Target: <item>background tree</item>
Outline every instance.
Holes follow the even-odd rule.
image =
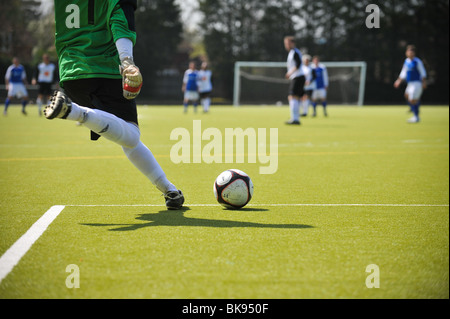
[[[177,53],[177,47],[181,41],[181,36],[183,28],[180,18],[180,9],[174,0],[142,0],[138,2],[138,8],[135,15],[137,36],[137,43],[134,50],[134,56],[136,64],[140,67],[145,83],[140,97],[144,98],[155,94],[155,84],[158,80],[157,73],[165,68],[169,67],[173,64],[173,60]]]
[[[424,102],[448,104],[448,60],[449,42],[447,33],[449,28],[449,0],[390,0],[377,3],[381,11],[380,28],[368,29],[365,24],[367,15],[366,6],[375,2],[371,0],[352,1],[340,0],[198,0],[198,9],[202,17],[197,33],[184,34],[181,19],[181,8],[176,4],[185,5],[181,0],[139,0],[136,15],[138,39],[134,58],[144,74],[145,84],[141,94],[143,98],[155,96],[162,89],[157,84],[163,81],[172,82],[173,89],[167,91],[177,99],[179,94],[179,76],[165,77],[160,75],[169,70],[179,72],[186,66],[190,55],[208,55],[214,74],[216,96],[231,100],[233,84],[234,62],[241,60],[266,61],[285,61],[286,57],[282,39],[286,34],[296,35],[298,45],[305,53],[321,55],[323,61],[366,61],[368,66],[366,92],[366,103],[384,103],[395,104],[403,102],[402,94],[392,88],[392,84],[398,75],[404,59],[405,46],[411,43],[417,46],[419,56],[424,62],[427,69],[429,86],[424,95]],[[42,53],[49,52],[54,60],[54,23],[53,10],[46,12],[40,11],[40,0],[0,0],[0,18],[2,22],[0,33],[0,73],[4,74],[13,56],[18,56],[28,70],[40,61]],[[0,83],[5,82],[2,75]]]
[[[229,99],[232,95],[234,63],[239,60],[251,61],[256,60],[279,60],[282,56],[282,41],[284,36],[292,33],[294,29],[291,17],[291,0],[274,1],[268,0],[264,1],[258,0],[199,0],[199,6],[204,18],[201,23],[201,28],[204,33],[204,44],[214,72],[215,84],[215,92],[219,92]]]
[[[296,1],[290,0],[274,1],[268,0],[254,1],[232,0],[199,0],[200,10],[205,16],[201,24],[204,34],[204,42],[207,53],[214,64],[215,78],[220,78],[222,93],[226,98],[231,99],[234,63],[239,60],[272,61],[283,61],[287,58],[282,45],[283,36],[290,33],[296,35],[298,46],[305,52],[321,56],[323,61],[366,61],[368,66],[366,92],[366,103],[387,103],[394,104],[403,102],[403,95],[391,87],[398,75],[405,57],[404,52],[407,44],[415,44],[418,49],[418,55],[424,62],[428,72],[429,87],[424,94],[424,99],[430,103],[448,103],[448,58],[449,0],[428,1],[424,0],[393,0],[380,2],[378,5],[381,11],[380,28],[368,29],[365,23],[367,17],[366,6],[374,2],[370,0],[354,1],[340,0]]]

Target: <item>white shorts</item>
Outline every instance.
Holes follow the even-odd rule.
[[[413,81],[415,82],[410,82],[408,83],[405,91],[405,95],[408,97],[408,100],[419,100],[422,94],[423,89],[422,87],[422,83],[418,81]]]
[[[11,97],[15,97],[19,98],[19,99],[23,97],[27,97],[28,95],[27,89],[23,83],[9,83],[8,88],[8,96]]]
[[[196,91],[188,91],[186,90],[184,94],[184,99],[187,100],[191,101],[195,101],[199,99],[199,93]]]
[[[327,96],[327,90],[323,88],[321,89],[317,89],[313,90],[312,96],[312,100],[316,100],[318,99],[325,100]]]

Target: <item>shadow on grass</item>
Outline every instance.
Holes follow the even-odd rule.
[[[208,219],[185,217],[183,213],[191,209],[188,207],[183,207],[182,209],[174,211],[163,210],[157,213],[145,214],[140,214],[135,218],[140,221],[144,221],[144,223],[130,224],[112,224],[90,223],[81,224],[88,226],[106,227],[117,226],[117,228],[108,229],[111,231],[132,231],[147,227],[164,226],[179,226],[202,227],[216,227],[220,228],[243,227],[269,228],[288,229],[296,229],[313,228],[313,226],[300,224],[268,224],[249,222]],[[267,209],[257,208],[242,208],[241,211],[267,211]]]

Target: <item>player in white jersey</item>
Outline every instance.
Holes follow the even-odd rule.
[[[9,66],[5,75],[5,83],[8,91],[7,95],[7,99],[5,101],[4,115],[7,115],[7,110],[10,104],[12,99],[15,97],[22,99],[22,114],[27,115],[25,109],[28,102],[28,93],[26,87],[28,83],[27,81],[25,68],[20,63],[18,58],[14,57],[12,61],[14,63]]]
[[[406,51],[406,58],[401,71],[399,78],[395,81],[394,86],[395,88],[399,88],[404,79],[407,83],[405,94],[405,97],[410,108],[414,115],[413,117],[408,120],[408,123],[418,123],[420,120],[419,115],[420,99],[423,91],[427,86],[426,80],[427,74],[422,61],[416,57],[416,50],[414,45],[408,45]]]
[[[312,57],[308,55],[304,55],[303,58],[303,62],[302,66],[305,77],[304,96],[303,94],[302,101],[303,111],[301,112],[301,116],[307,116],[311,102],[312,93],[314,88],[314,81],[312,81],[312,69],[310,64],[311,58]]]
[[[42,61],[37,67],[34,75],[32,80],[32,84],[34,85],[38,84],[38,99],[37,97],[38,113],[41,117],[41,111],[44,97],[46,104],[49,104],[49,99],[52,94],[52,90],[51,86],[56,80],[56,73],[57,69],[55,64],[50,62],[48,54],[44,54],[42,57]]]
[[[200,103],[202,104],[204,113],[210,112],[209,111],[211,103],[211,99],[210,96],[213,88],[212,83],[212,71],[208,69],[208,64],[206,61],[202,63],[201,68],[198,72],[197,76],[198,80],[198,88],[200,96]]]
[[[301,67],[302,61],[302,56],[300,50],[296,48],[294,36],[286,36],[284,39],[284,43],[285,49],[289,52],[287,60],[287,72],[285,78],[290,80],[289,92],[288,97],[291,115],[291,119],[285,123],[287,124],[300,125],[300,116],[299,112],[301,99],[304,94],[304,90],[305,78],[303,71]]]

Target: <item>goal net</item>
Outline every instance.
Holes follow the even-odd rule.
[[[286,62],[250,62],[240,61],[235,63],[233,103],[235,106],[244,105],[277,105],[286,104],[289,82],[290,81],[285,79],[286,69]],[[329,85],[327,95],[328,104],[363,105],[366,74],[366,62],[355,62],[322,62],[327,68],[329,79]]]

